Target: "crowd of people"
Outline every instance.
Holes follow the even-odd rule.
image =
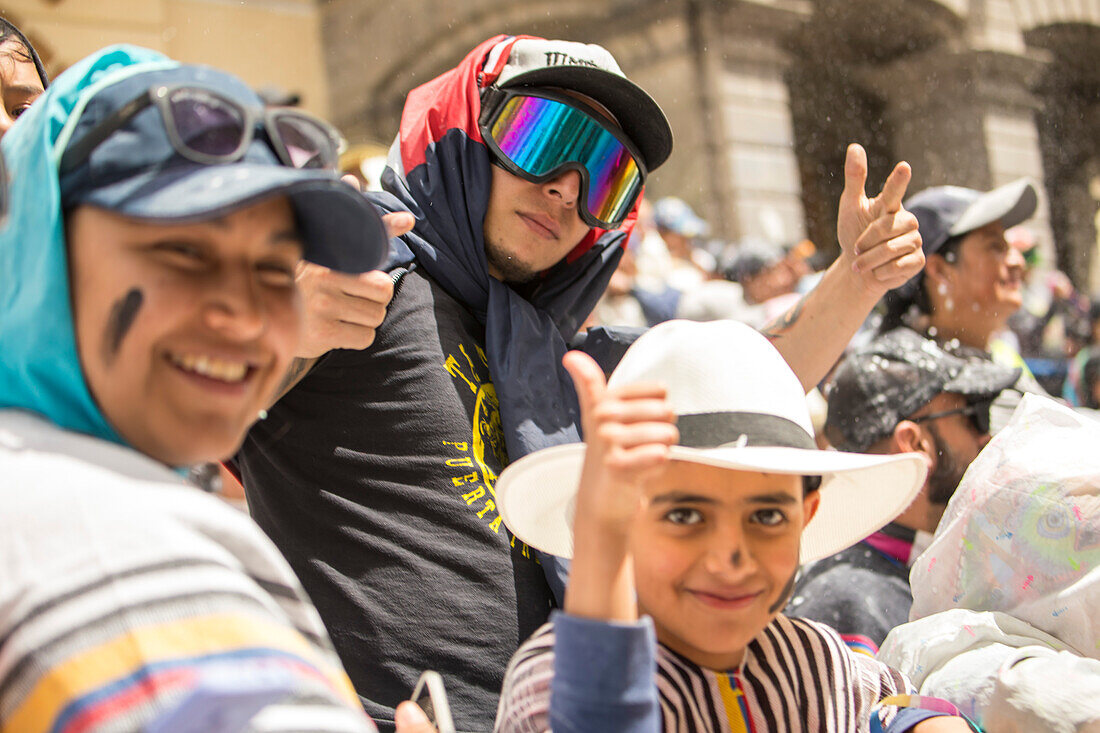
[[[1100,725],[1100,632],[1092,618],[1100,582],[1100,459],[1093,454],[1100,360],[1091,350],[1093,310],[1063,276],[1027,275],[1037,247],[1022,228],[1038,206],[1037,187],[1023,179],[986,193],[947,185],[909,195],[910,166],[898,162],[878,192],[867,192],[867,157],[858,143],[847,148],[837,212],[837,255],[828,263],[812,243],[718,242],[684,200],[642,198],[648,176],[673,154],[673,132],[661,108],[599,45],[503,35],[482,42],[452,69],[409,92],[378,192],[364,192],[337,172],[342,138],[329,123],[291,107],[273,106],[233,75],[131,46],[108,46],[50,80],[27,37],[0,23],[4,219],[0,245],[0,733],[44,731],[832,731],[1089,731]],[[245,490],[246,511],[193,485],[193,467],[215,463]],[[425,669],[442,675],[448,707],[408,701]],[[1052,368],[1047,350],[1059,329],[1072,364]]]
[[[729,318],[762,328],[783,313],[818,283],[824,255],[808,240],[781,244],[754,237],[731,243],[708,237],[709,226],[682,199],[666,196],[651,207],[644,201],[625,256],[588,324],[647,327],[675,318],[700,321]],[[977,294],[965,302],[977,301],[977,311],[953,310],[969,333],[987,331],[989,336],[972,335],[960,340],[992,354],[997,362],[1022,368],[1031,388],[1058,397],[1070,406],[1100,409],[1100,301],[1081,293],[1064,273],[1044,262],[1039,244],[1024,222],[1031,217],[1038,202],[1034,190],[1016,198],[1033,184],[1023,178],[997,190],[999,196],[1018,200],[1020,209],[1005,216],[1002,242],[1008,293]],[[933,307],[929,291],[917,287],[929,274],[938,294],[942,283],[937,259],[930,271],[895,290],[876,308],[855,338],[853,346],[902,324],[923,332],[954,326],[929,322]],[[952,217],[951,207],[965,206],[980,192],[945,185],[924,191],[906,202],[906,208],[923,219],[922,237],[933,240],[925,245],[925,255],[941,252],[945,262],[954,263],[956,241],[949,242],[947,230],[940,231],[933,217]],[[964,274],[963,283],[988,286],[990,275],[978,276],[976,261]],[[955,306],[956,295],[941,302]],[[988,324],[977,323],[980,316],[988,316]],[[947,311],[940,307],[940,322]]]

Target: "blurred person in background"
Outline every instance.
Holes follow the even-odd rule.
[[[1100,424],[1046,398],[1027,394],[1011,420],[972,463],[939,524],[931,543],[912,565],[912,621],[894,629],[883,644],[877,659],[909,675],[921,694],[946,697],[987,731],[1042,733],[1094,733],[1100,726],[1100,554]]]
[[[1042,269],[1040,249],[1033,233],[1023,225],[1006,230],[1006,241],[1022,255],[1024,262],[1022,305],[1008,320],[1008,329],[999,333],[993,343],[994,355],[1001,349],[1010,354],[1014,351],[1022,356],[1039,383],[1051,394],[1062,394],[1072,362],[1080,349],[1089,342],[1089,301],[1077,293],[1069,277],[1063,271]]]
[[[1100,410],[1100,354],[1093,351],[1083,364],[1081,372],[1080,383],[1076,391],[1077,405],[1093,410]]]
[[[1084,368],[1087,363],[1100,353],[1100,301],[1094,301],[1090,305],[1086,316],[1080,319],[1075,336],[1081,341],[1082,347],[1070,358],[1065,382],[1060,396],[1070,405],[1092,407],[1090,395],[1091,389],[1084,373]]]
[[[772,321],[793,306],[801,298],[795,290],[804,269],[801,258],[785,251],[782,247],[761,239],[748,239],[741,242],[731,260],[722,270],[726,279],[740,285],[743,289],[745,302],[754,307],[763,324]]]
[[[813,266],[813,261],[817,253],[817,248],[811,240],[805,239],[785,248],[786,255],[784,261],[791,272],[792,278],[796,283],[795,290],[800,293],[808,292],[807,282],[812,282],[816,285],[816,278],[810,279],[818,273]]]
[[[636,221],[629,242],[633,245],[637,272],[636,277],[639,286],[651,292],[661,293],[670,290],[666,280],[670,258],[667,246],[657,229],[654,218],[652,201],[643,196],[638,205]],[[678,291],[670,291],[679,295]]]
[[[744,291],[741,285],[723,278],[706,280],[682,294],[677,305],[677,318],[695,321],[709,321],[726,319],[740,321],[759,329],[768,323],[762,309],[746,302]]]
[[[683,293],[678,306],[677,317],[692,321],[735,320],[760,329],[777,317],[782,311],[769,315],[757,297],[771,298],[772,292],[779,293],[783,287],[778,281],[789,282],[790,271],[781,267],[782,253],[780,249],[759,241],[747,241],[724,249],[733,251],[726,261],[718,265],[718,270],[722,276],[700,282]]]
[[[261,116],[260,100],[237,78],[208,68],[180,65],[153,51],[116,45],[75,64],[57,79],[2,141],[12,180],[11,213],[0,240],[0,457],[4,509],[0,514],[0,729],[22,733],[75,728],[87,731],[188,730],[373,731],[314,607],[278,551],[249,518],[182,482],[183,466],[231,455],[278,386],[297,347],[302,314],[293,275],[300,258],[355,272],[378,265],[386,251],[386,232],[376,210],[329,171],[295,169],[280,132],[306,131],[318,158],[335,165],[334,131],[319,120]]]
[[[784,262],[785,254],[780,246],[758,239],[747,239],[737,245],[735,253],[723,273],[726,279],[740,284],[744,290],[746,302],[756,305],[762,304],[778,296],[792,292],[795,280],[793,271]]]
[[[831,444],[840,451],[877,454],[915,453],[923,455],[930,469],[916,499],[889,524],[853,546],[803,568],[787,611],[789,615],[813,619],[833,626],[853,649],[873,654],[892,628],[908,621],[912,597],[908,579],[911,565],[927,545],[964,472],[988,441],[989,406],[995,397],[1018,380],[1019,372],[984,360],[962,360],[943,351],[935,342],[901,326],[844,358],[829,384],[825,434]]]
[[[596,325],[644,328],[674,318],[679,303],[683,296],[679,291],[669,288],[660,293],[654,293],[640,286],[636,253],[639,247],[641,237],[637,228],[629,238],[615,272],[610,279],[606,290],[593,311],[591,324]]]
[[[592,325],[644,328],[676,317],[678,306],[684,294],[668,285],[665,279],[669,265],[668,251],[664,241],[658,233],[653,218],[653,206],[643,198],[638,204],[638,217],[634,227],[627,239],[620,261],[590,319]]]
[[[666,245],[670,260],[664,276],[668,286],[682,293],[688,291],[711,277],[716,264],[712,256],[697,246],[698,240],[709,232],[709,224],[697,215],[688,203],[679,198],[669,196],[656,201],[653,207],[654,223],[661,238]]]
[[[15,25],[0,17],[0,138],[6,133],[17,118],[22,115],[41,94],[48,85],[48,78],[42,63],[35,49],[26,37]]]
[[[807,258],[814,250],[812,243],[806,240],[787,251],[761,240],[745,240],[739,246],[715,246],[716,251],[733,251],[726,261],[717,267],[721,277],[708,280],[682,294],[676,316],[687,320],[704,321],[723,319],[737,320],[759,328],[774,320],[796,304],[820,279],[821,273],[811,273]],[[795,291],[804,278],[811,280],[811,285],[804,290]]]
[[[1071,382],[1071,371],[1083,365],[1093,351],[1093,326],[1092,309],[1086,298],[1076,296],[1068,306],[1063,309],[1055,328],[1051,328],[1047,339],[1049,352],[1041,359],[1027,359],[1036,377],[1048,392],[1054,395],[1062,395],[1077,382]],[[1075,400],[1067,400],[1071,406],[1076,404]]]
[[[1071,372],[1066,382],[1064,396],[1068,395],[1067,402],[1079,410],[1093,411],[1094,416],[1100,417],[1100,402],[1100,351],[1093,347],[1087,347],[1080,351],[1071,364]]]
[[[1017,250],[1023,258],[1022,306],[1008,319],[1008,331],[998,336],[1005,340],[1022,356],[1027,357],[1041,355],[1043,348],[1043,333],[1054,312],[1052,305],[1058,299],[1055,290],[1072,289],[1067,277],[1058,271],[1058,278],[1045,280],[1037,275],[1041,254],[1033,232],[1026,225],[1017,225],[1006,230],[1005,238],[1009,245]]]

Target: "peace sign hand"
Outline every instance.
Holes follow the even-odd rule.
[[[864,149],[857,143],[848,147],[845,165],[845,185],[838,208],[837,235],[842,252],[841,258],[859,277],[861,286],[870,294],[881,297],[886,291],[899,286],[918,273],[925,266],[916,217],[904,209],[902,202],[912,175],[910,165],[900,161],[888,177],[881,192],[873,198],[868,198],[865,192],[867,173],[867,158]]]

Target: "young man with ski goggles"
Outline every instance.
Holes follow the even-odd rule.
[[[412,212],[415,229],[391,242],[390,280],[383,286],[308,265],[299,278],[307,304],[307,337],[314,359],[299,361],[287,383],[294,385],[251,431],[237,459],[252,515],[287,556],[319,610],[368,712],[385,728],[423,668],[443,674],[458,729],[489,729],[507,662],[518,645],[545,620],[564,586],[562,565],[509,537],[497,508],[493,484],[505,465],[533,451],[580,440],[578,399],[560,360],[615,270],[648,174],[666,161],[672,150],[672,131],[657,101],[625,76],[609,52],[600,46],[535,38],[497,36],[476,47],[457,66],[409,93],[380,193],[373,198],[384,210]],[[852,146],[838,234],[845,253],[814,293],[768,334],[806,386],[819,381],[885,289],[912,276],[922,263],[914,219],[899,208],[910,170],[901,163],[878,198],[863,195],[866,161],[861,148]]]
[[[665,161],[672,149],[672,132],[656,101],[624,76],[607,50],[596,46],[531,38],[497,37],[476,48],[459,66],[410,93],[378,203],[390,212],[409,211],[418,219],[416,229],[393,242],[394,295],[379,318],[379,290],[365,296],[358,278],[307,265],[300,280],[306,295],[307,319],[324,360],[302,363],[302,378],[251,432],[237,460],[252,512],[295,567],[325,619],[366,708],[384,729],[424,668],[444,675],[457,728],[468,730],[490,729],[505,667],[517,645],[546,619],[554,599],[543,568],[520,542],[513,545],[494,506],[493,481],[509,460],[557,439],[553,425],[576,436],[575,399],[559,359],[613,273],[647,173]],[[372,321],[377,327],[369,352],[356,352]]]

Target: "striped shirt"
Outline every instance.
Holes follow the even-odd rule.
[[[277,550],[247,516],[185,484],[173,472],[131,450],[57,428],[27,413],[0,409],[0,733],[74,733],[148,730],[241,730],[252,721],[249,730],[372,731],[315,610]]]
[[[657,683],[663,731],[719,731],[731,733],[825,733],[866,731],[875,705],[887,696],[913,691],[904,675],[866,656],[852,652],[832,629],[812,621],[779,615],[748,646],[742,664],[735,671],[723,672],[702,668],[667,647],[657,644]],[[551,684],[554,672],[554,625],[546,624],[520,647],[508,668],[495,730],[505,733],[542,733],[548,730]],[[896,709],[886,707],[876,712],[887,731],[896,714]]]

